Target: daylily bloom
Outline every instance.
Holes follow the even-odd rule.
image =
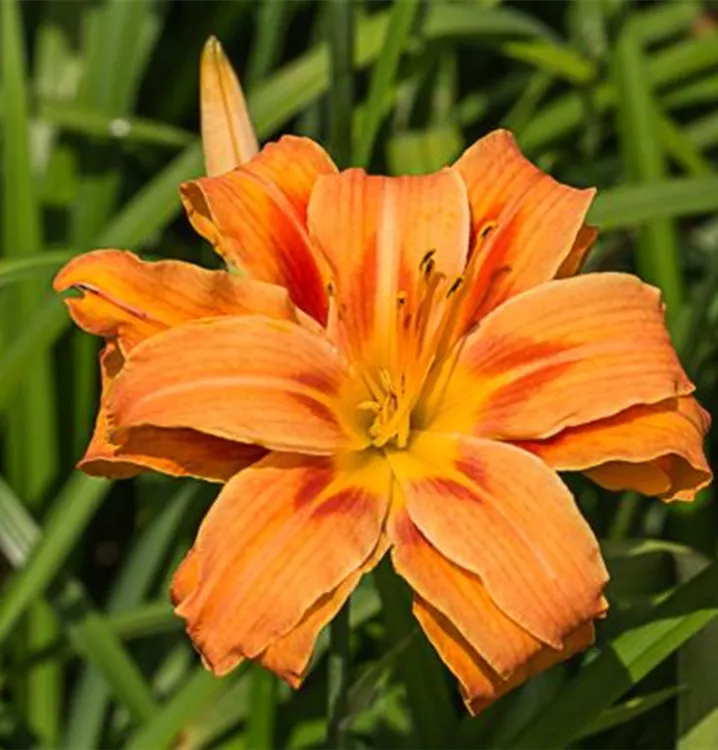
[[[495,131],[473,144],[454,165],[428,176],[389,178],[338,170],[320,146],[305,138],[284,137],[232,171],[183,184],[180,193],[192,224],[242,276],[171,261],[148,263],[125,251],[101,250],[72,260],[55,279],[56,290],[79,289],[83,295],[66,300],[77,325],[107,340],[102,361],[103,393],[96,429],[81,468],[116,478],[147,468],[225,482],[172,584],[172,599],[206,665],[221,676],[246,659],[255,659],[297,687],[305,674],[317,635],[386,552],[414,593],[414,613],[427,636],[458,679],[469,710],[475,712],[529,676],[587,647],[594,639],[593,621],[606,613],[606,573],[597,542],[556,471],[583,471],[604,488],[635,490],[667,499],[689,500],[712,479],[701,448],[709,422],[669,341],[658,290],[627,274],[598,273],[575,276],[596,234],[584,221],[594,192],[561,185],[526,160],[507,131]]]

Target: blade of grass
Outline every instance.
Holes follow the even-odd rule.
[[[24,566],[10,577],[2,589],[3,595],[0,601],[0,642],[4,640],[33,601],[44,592],[61,571],[63,564],[97,508],[111,486],[109,482],[74,473],[66,482],[55,499],[44,522],[43,533],[38,540]]]
[[[411,598],[408,590],[399,579],[386,559],[375,569],[374,580],[381,599],[383,612],[386,624],[387,649],[395,647],[411,638],[409,645],[401,652],[397,660],[398,673],[405,686],[417,742],[428,748],[443,747],[447,737],[451,736],[455,718],[450,698],[444,678],[443,668],[436,654],[418,631],[418,626],[411,614]]]
[[[33,180],[28,95],[29,89],[20,5],[14,0],[3,3],[0,17],[2,69],[1,83],[6,110],[2,134],[4,142],[2,172],[2,245],[7,254],[17,257],[33,256],[41,251],[43,242],[42,218]],[[36,350],[18,386],[15,400],[8,416],[9,431],[6,437],[8,477],[13,486],[35,510],[40,507],[49,484],[57,471],[57,458],[55,408],[49,351]],[[56,743],[59,731],[62,672],[51,662],[29,671],[19,689],[26,689],[28,725],[50,746]],[[4,301],[0,339],[13,344],[36,305],[41,292],[34,280],[28,279],[13,288]],[[55,639],[57,627],[53,617],[41,603],[29,612],[24,632],[16,635],[19,650],[26,644],[29,649],[40,648]]]
[[[718,31],[702,37],[679,42],[655,53],[646,63],[646,77],[655,90],[659,91],[690,76],[703,72],[718,64]],[[522,135],[522,144],[527,150],[537,151],[562,138],[581,126],[584,110],[581,94],[573,92],[557,98],[538,113]],[[604,82],[595,87],[592,93],[594,107],[599,112],[605,112],[617,102],[616,88],[610,82]]]
[[[662,705],[667,701],[681,694],[686,690],[687,686],[674,686],[632,698],[618,705],[605,710],[598,718],[583,729],[575,739],[583,739],[606,731],[631,721]]]
[[[613,58],[614,74],[618,97],[618,128],[625,172],[634,181],[650,184],[661,180],[666,172],[664,156],[659,142],[655,115],[656,109],[646,71],[644,57],[632,18],[624,26],[619,35]],[[666,313],[669,324],[673,322],[684,298],[683,274],[679,262],[677,228],[670,218],[658,218],[640,227],[635,257],[637,269],[641,277],[661,288],[666,304]]]
[[[247,90],[252,90],[261,81],[265,79],[280,57],[287,29],[296,5],[291,3],[274,2],[261,4],[257,9],[256,18],[256,25],[253,37],[252,46],[244,78]]]
[[[651,609],[645,622],[631,628],[600,648],[597,656],[582,668],[580,672],[561,689],[549,707],[515,732],[514,736],[502,742],[500,747],[517,748],[564,748],[570,743],[605,710],[718,615],[718,564],[713,564],[686,583],[676,588],[663,602]]]
[[[40,306],[20,332],[7,347],[0,357],[0,413],[6,410],[15,396],[18,384],[22,381],[36,359],[38,353],[49,348],[69,325],[69,320],[63,310],[63,303],[59,298],[50,297]]]
[[[112,614],[138,605],[147,593],[168,553],[179,527],[197,494],[198,486],[193,483],[180,488],[154,520],[136,540],[124,564],[116,577],[106,605],[107,614]],[[101,736],[105,714],[109,704],[110,692],[102,674],[89,666],[81,674],[74,688],[69,708],[64,740],[65,747],[96,747],[102,745]]]
[[[250,679],[249,706],[246,728],[246,746],[258,750],[271,750],[276,747],[275,734],[275,724],[278,678],[272,673],[258,666],[254,666]]]
[[[178,736],[187,725],[226,690],[231,682],[238,678],[246,667],[240,666],[231,678],[219,679],[202,667],[197,667],[185,681],[183,686],[162,708],[152,719],[144,724],[129,738],[124,747],[128,750],[139,748],[151,748],[155,750],[168,750],[173,747]]]
[[[59,250],[21,258],[14,258],[0,259],[0,294],[2,289],[16,282],[39,274],[43,279],[47,279],[46,275],[56,271],[63,264],[73,257],[73,253],[63,250]]]
[[[40,100],[38,108],[38,117],[66,132],[92,138],[112,140],[129,143],[139,143],[170,148],[181,148],[190,144],[195,137],[192,133],[171,125],[142,118],[134,117],[116,116],[91,107],[60,101]]]
[[[418,0],[406,0],[402,2],[397,2],[392,6],[387,35],[387,40],[372,70],[367,100],[363,116],[357,129],[359,140],[355,150],[354,165],[364,166],[368,164],[379,129],[386,114],[386,101],[392,87],[394,86],[400,60],[420,6]]]
[[[155,711],[154,700],[140,672],[102,616],[93,606],[81,583],[67,575],[61,574],[57,585],[51,591],[50,601],[63,623],[66,636],[76,653],[80,654],[98,669],[123,705],[128,709],[136,721],[147,720]],[[0,515],[3,531],[0,535],[0,546],[16,567],[29,566],[33,553],[43,542],[43,533],[8,486],[0,479]]]
[[[677,217],[694,216],[714,212],[718,207],[718,178],[715,174],[707,177],[666,179],[643,185],[624,185],[600,192],[589,214],[589,220],[604,230],[632,227],[663,217]]]

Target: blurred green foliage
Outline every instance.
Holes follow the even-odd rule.
[[[168,603],[167,583],[215,489],[150,475],[114,485],[72,472],[90,434],[97,396],[96,342],[73,328],[48,286],[52,273],[70,256],[99,246],[117,246],[209,264],[218,262],[181,217],[177,183],[203,171],[197,124],[199,50],[208,34],[218,35],[244,80],[258,134],[264,141],[284,132],[304,133],[334,148],[344,160],[387,173],[428,172],[454,159],[473,140],[496,126],[511,127],[528,156],[564,182],[601,189],[590,218],[603,229],[589,268],[632,270],[662,288],[674,341],[707,409],[718,408],[718,7],[712,0],[519,2],[482,0],[350,2],[340,14],[331,2],[256,0],[193,3],[164,0],[4,0],[0,5],[0,448],[0,746],[8,748],[181,748],[185,750],[323,746],[326,730],[326,637],[320,643],[310,677],[297,695],[250,665],[219,681],[203,670]],[[613,574],[611,615],[600,627],[597,649],[534,679],[473,720],[465,714],[453,682],[410,618],[405,591],[381,570],[353,596],[351,612],[353,666],[345,724],[353,747],[483,747],[718,748],[718,519],[712,490],[689,506],[611,495],[579,478],[569,477],[584,512],[601,539]]]

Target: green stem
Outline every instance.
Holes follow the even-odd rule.
[[[350,602],[348,601],[330,624],[330,647],[328,657],[328,701],[327,705],[328,727],[327,747],[331,750],[342,750],[349,747],[349,737],[347,720],[349,677],[351,659],[350,644],[350,627],[349,618]]]

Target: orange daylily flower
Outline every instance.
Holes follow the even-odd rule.
[[[709,424],[667,336],[658,290],[629,275],[605,272],[573,277],[596,234],[583,223],[594,192],[560,185],[523,157],[508,131],[495,131],[474,144],[454,165],[429,176],[386,178],[351,169],[340,173],[316,142],[286,136],[227,173],[183,184],[182,198],[192,224],[243,277],[172,261],[144,263],[126,251],[105,250],[78,257],[57,275],[54,288],[82,291],[67,304],[80,327],[104,338],[102,402],[93,439],[81,466],[87,471],[121,477],[146,468],[226,482],[173,581],[172,599],[207,667],[224,675],[244,659],[256,659],[295,686],[302,682],[317,634],[342,606],[360,579],[389,550],[396,571],[414,590],[414,612],[423,630],[460,683],[468,707],[474,713],[517,684],[593,643],[593,620],[604,615],[607,575],[596,540],[556,471],[582,471],[610,489],[634,489],[666,499],[689,500],[712,479],[701,445]]]

